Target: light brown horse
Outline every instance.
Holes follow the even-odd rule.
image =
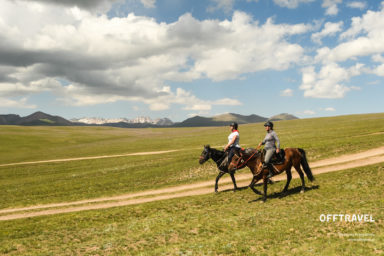
[[[269,170],[263,166],[263,158],[264,160],[263,152],[256,149],[247,152],[243,152],[241,157],[235,155],[232,160],[228,168],[230,171],[237,168],[238,163],[242,163],[239,165],[246,165],[250,169],[253,174],[253,178],[249,186],[255,193],[263,196],[263,201],[266,201],[267,197],[267,192],[268,178]],[[300,165],[302,166],[307,176],[310,181],[314,181],[314,177],[310,168],[307,161],[306,154],[304,150],[300,148],[287,148],[284,150],[285,154],[285,158],[283,163],[277,164],[272,164],[275,170],[275,174],[279,174],[285,171],[287,176],[287,182],[283,190],[283,193],[286,193],[289,185],[292,178],[291,168],[294,167],[300,176],[302,184],[301,193],[305,192],[305,184],[303,171],[301,170]],[[264,188],[264,195],[255,188],[255,184],[263,178]]]

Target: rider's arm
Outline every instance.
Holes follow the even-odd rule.
[[[258,144],[257,149],[261,149],[259,148],[263,145],[265,145],[267,136],[269,135],[267,134],[263,140],[264,141],[262,141]]]
[[[278,138],[276,133],[273,134],[273,135],[275,139],[276,143],[277,150],[278,149],[280,149],[280,143],[279,138]]]
[[[276,133],[273,133],[274,139],[275,137],[276,147],[276,152],[279,153],[280,149],[280,142],[278,137]]]

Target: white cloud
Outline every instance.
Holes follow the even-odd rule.
[[[226,13],[230,13],[233,9],[233,5],[234,7],[235,0],[209,0],[214,4],[210,6],[207,9],[208,12],[214,12],[218,10],[221,10],[225,12]]]
[[[347,6],[348,7],[362,10],[366,8],[367,4],[366,2],[358,1],[351,1],[353,2],[349,2],[346,4]]]
[[[286,89],[280,92],[280,96],[286,97],[290,97],[293,96],[293,90],[289,88]]]
[[[29,104],[27,101],[29,100],[25,97],[24,97],[20,99],[16,99],[4,98],[0,97],[0,108],[10,108],[29,109],[35,109],[37,106],[33,104]]]
[[[282,24],[276,26],[270,18],[266,23],[262,25],[252,21],[249,16],[244,13],[239,12],[235,12],[232,19],[232,22],[226,21],[215,24],[207,21],[202,24],[204,28],[199,26],[199,30],[212,32],[206,35],[206,40],[211,41],[215,36],[215,46],[207,48],[198,53],[193,71],[201,74],[213,80],[218,81],[229,79],[237,79],[241,74],[269,69],[280,70],[286,69],[293,64],[303,62],[304,50],[299,44],[291,44],[285,39],[291,35],[304,33],[311,27],[303,24],[291,25]],[[198,34],[195,27],[192,31],[195,39]],[[216,41],[217,38],[221,41]],[[182,17],[189,19],[188,17]]]
[[[23,5],[26,4],[33,8],[36,11],[40,11],[46,7],[43,7],[47,5],[50,6],[57,6],[57,5],[65,7],[78,7],[82,9],[85,9],[94,12],[98,12],[103,13],[108,11],[114,2],[123,1],[121,0],[67,0],[63,1],[57,0],[18,0],[16,1],[24,2]],[[143,1],[149,1],[147,0],[140,0]]]
[[[384,64],[382,64],[374,68],[374,69],[370,72],[379,76],[383,76],[384,78]]]
[[[214,105],[219,105],[236,106],[241,105],[243,104],[239,101],[235,99],[225,98],[217,100],[216,100],[211,103]]]
[[[182,15],[175,23],[159,23],[155,19],[131,14],[125,17],[109,18],[105,15],[96,15],[83,9],[50,5],[43,5],[37,9],[41,14],[36,15],[36,6],[32,8],[32,3],[24,2],[5,1],[0,12],[0,66],[0,91],[5,95],[26,95],[47,91],[54,93],[65,103],[77,105],[89,105],[120,101],[144,102],[154,110],[168,109],[171,104],[179,104],[190,110],[207,109],[215,105],[240,105],[239,101],[227,98],[210,101],[200,100],[191,93],[177,88],[164,90],[167,81],[191,81],[202,78],[220,81],[227,79],[239,79],[243,74],[265,70],[283,70],[304,60],[304,50],[300,45],[289,42],[289,36],[306,33],[312,27],[304,24],[289,25],[285,24],[276,24],[270,19],[264,24],[260,24],[245,13],[235,12],[231,20],[197,20],[189,14]],[[57,81],[68,81],[65,86]],[[23,19],[14,19],[22,14]]]
[[[340,34],[341,43],[333,48],[324,47],[317,50],[317,54],[314,59],[316,63],[321,63],[325,67],[334,63],[339,63],[347,61],[358,63],[359,58],[370,57],[375,62],[383,63],[381,56],[384,52],[384,39],[382,31],[384,30],[384,9],[383,7],[378,11],[368,11],[361,17],[356,17],[352,18],[352,23],[349,29]],[[362,66],[356,63],[355,68],[345,68],[348,77],[355,76],[364,73],[369,73],[381,76],[384,74],[384,69],[383,65],[362,67]],[[338,91],[335,95],[342,97],[348,89],[347,87],[339,83],[348,79],[342,79],[329,83],[330,79],[323,79],[318,79],[317,83],[322,81],[329,85],[334,84]],[[315,97],[315,94],[309,90],[305,92],[307,96]],[[318,87],[325,88],[325,85],[321,86],[319,84],[313,88]],[[336,74],[340,67],[339,67],[334,72]],[[306,88],[303,82],[302,88]],[[325,90],[329,92],[332,90]]]
[[[336,111],[336,109],[332,107],[328,107],[324,109],[324,110],[328,112],[332,112]]]
[[[321,39],[324,37],[328,36],[332,36],[341,31],[342,31],[343,22],[341,21],[336,23],[329,22],[325,23],[323,30],[319,32],[312,34],[311,39],[315,42],[319,44],[321,44]]]
[[[347,92],[353,89],[358,89],[358,87],[349,87],[343,84],[344,83],[354,76],[360,75],[363,68],[363,64],[357,64],[349,68],[344,68],[335,63],[330,63],[323,66],[317,74],[314,67],[309,67],[303,68],[302,73],[302,83],[300,87],[301,90],[304,90],[304,97],[321,98],[343,98]]]
[[[348,30],[341,34],[340,38],[344,40],[350,40],[354,39],[363,35],[369,39],[379,39],[384,25],[384,6],[378,12],[372,11],[368,11],[361,17],[353,17],[351,26]]]
[[[317,113],[315,111],[311,110],[305,110],[302,112],[298,114],[310,115],[314,115]]]
[[[334,16],[338,14],[338,7],[337,5],[342,3],[342,0],[323,0],[322,8],[326,8],[326,15]]]
[[[302,3],[309,3],[315,1],[313,0],[274,0],[274,3],[282,7],[284,7],[292,9],[296,8]]]
[[[355,59],[358,57],[371,56],[384,53],[384,37],[381,35],[384,28],[384,12],[382,9],[381,12],[369,12],[362,17],[364,18],[353,18],[352,27],[340,35],[340,39],[346,41],[339,44],[339,45],[332,49],[325,47],[318,50],[316,58],[317,61],[326,62],[340,62],[351,59]]]
[[[380,54],[376,54],[372,56],[372,60],[375,62],[384,63],[384,57]]]
[[[144,6],[144,7],[149,8],[155,8],[156,6],[155,7],[156,3],[156,0],[140,0],[141,2]]]

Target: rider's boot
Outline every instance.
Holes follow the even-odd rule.
[[[269,164],[266,164],[267,169],[268,167],[269,173],[267,177],[268,179],[273,177],[274,176],[274,172],[273,167],[271,163],[267,163]]]

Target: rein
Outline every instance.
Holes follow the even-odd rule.
[[[247,164],[247,162],[256,154],[260,152],[257,150],[247,159],[247,160],[240,164],[242,165],[238,166],[240,165],[236,166],[236,169],[238,169],[242,167]]]

